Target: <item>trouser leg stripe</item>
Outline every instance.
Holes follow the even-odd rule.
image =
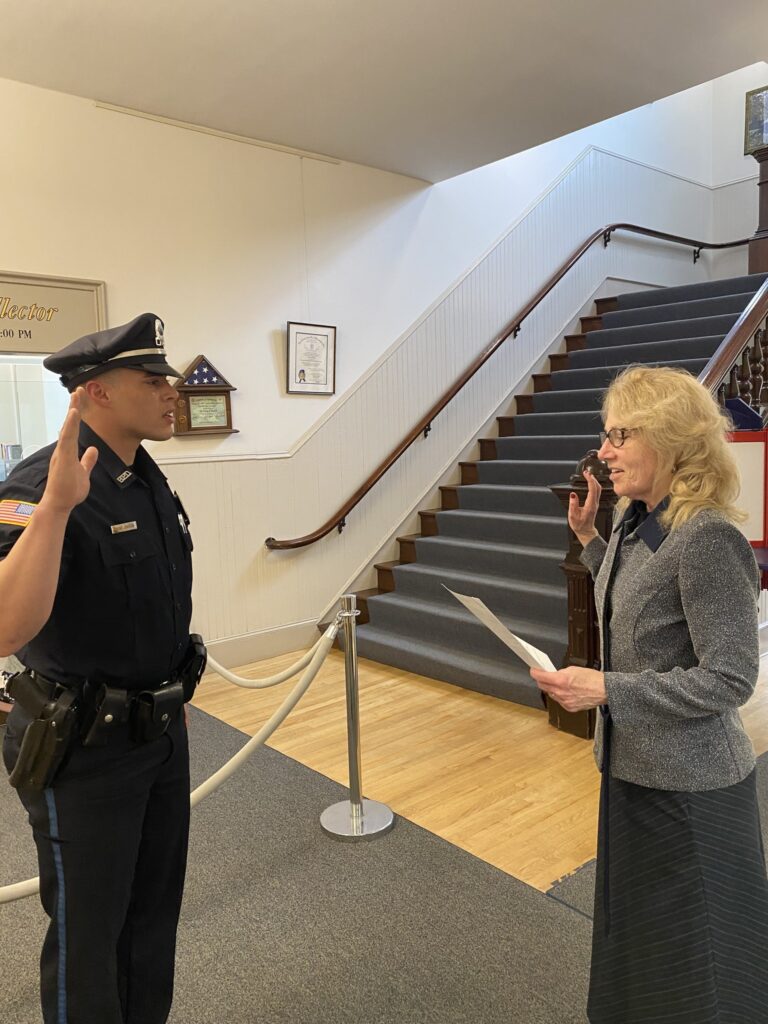
[[[49,788],[45,790],[45,795],[48,811],[53,853],[57,879],[57,909],[58,955],[57,987],[58,993],[58,1024],[67,1024],[66,959],[67,950],[66,941],[66,903],[63,864],[59,840],[57,815],[53,791]]]

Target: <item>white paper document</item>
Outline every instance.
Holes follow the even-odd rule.
[[[523,660],[529,667],[542,669],[546,671],[556,671],[555,667],[546,653],[542,652],[511,632],[488,608],[480,598],[459,594],[446,587],[449,592],[461,603],[484,625],[500,639],[503,643]]]

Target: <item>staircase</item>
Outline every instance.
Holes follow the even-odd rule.
[[[611,379],[628,363],[679,366],[697,377],[768,274],[760,274],[696,285],[629,293],[597,301],[595,315],[581,318],[582,333],[566,336],[566,353],[550,356],[551,373],[533,375],[534,393],[516,396],[517,415],[498,417],[499,438],[480,439],[480,461],[460,463],[461,484],[441,488],[442,509],[420,512],[421,534],[398,538],[400,561],[377,564],[378,588],[359,593],[358,652],[363,657],[532,707],[543,708],[540,694],[524,666],[501,642],[475,620],[444,588],[480,597],[512,631],[547,651],[555,665],[562,664],[567,649],[567,605],[565,579],[560,566],[568,545],[566,520],[560,504],[548,486],[567,481],[586,450],[599,446],[601,396]]]

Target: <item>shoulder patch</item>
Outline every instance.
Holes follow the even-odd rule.
[[[0,501],[0,523],[17,526],[24,528],[27,526],[35,510],[38,506],[37,503],[15,499],[4,499]]]

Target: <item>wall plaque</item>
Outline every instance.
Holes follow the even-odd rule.
[[[185,369],[183,383],[176,385],[179,395],[176,406],[175,427],[176,436],[232,434],[239,431],[232,428],[230,393],[236,389],[226,380],[205,356],[200,355]]]

